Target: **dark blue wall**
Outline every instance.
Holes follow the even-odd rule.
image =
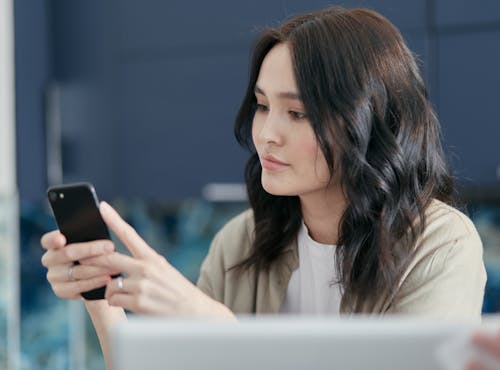
[[[169,201],[188,196],[198,196],[204,183],[241,181],[246,153],[236,145],[232,132],[233,122],[246,82],[250,46],[259,26],[272,25],[288,16],[309,10],[322,8],[332,3],[318,0],[242,1],[223,0],[204,2],[145,0],[85,1],[45,0],[37,3],[38,11],[24,1],[16,2],[16,75],[18,124],[19,184],[22,197],[41,198],[46,185],[44,136],[43,91],[49,82],[57,85],[61,92],[65,181],[88,180],[94,182],[102,198],[139,197]],[[473,1],[435,0],[403,2],[395,0],[343,1],[338,5],[370,7],[381,12],[399,28],[422,63],[423,72],[443,125],[445,141],[458,175],[469,185],[498,183],[495,172],[500,162],[500,121],[498,112],[500,77],[500,2],[493,0],[481,1],[481,8]]]
[[[436,20],[438,28],[439,41],[437,73],[439,77],[438,83],[439,115],[445,134],[446,144],[449,149],[451,162],[459,178],[467,186],[500,184],[500,28],[500,0],[484,0],[479,2],[471,0],[441,0],[436,3]]]
[[[50,81],[52,60],[52,48],[49,31],[50,17],[50,11],[46,1],[39,1],[13,0],[15,17],[14,27],[15,43],[15,66],[16,74],[15,78],[16,100],[16,135],[17,139],[16,146],[17,174],[20,193],[22,198],[34,200],[42,197],[46,185],[45,174],[46,163],[45,159],[44,98],[45,88]]]

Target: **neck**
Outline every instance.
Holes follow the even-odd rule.
[[[317,192],[300,196],[302,215],[304,222],[308,229],[310,237],[317,242],[323,244],[337,244],[339,233],[340,222],[346,206],[346,200],[339,186],[333,188],[329,188],[324,191]]]

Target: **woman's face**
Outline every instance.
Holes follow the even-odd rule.
[[[329,170],[323,154],[319,147],[302,102],[296,84],[289,47],[286,43],[280,43],[271,49],[263,61],[256,84],[255,93],[257,104],[257,110],[253,119],[252,136],[262,167],[262,185],[267,192],[274,195],[288,195],[303,196],[320,191],[324,191],[328,183],[330,176]]]

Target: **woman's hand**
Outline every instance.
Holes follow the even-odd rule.
[[[487,333],[476,333],[472,338],[472,344],[478,349],[488,355],[488,364],[483,363],[480,359],[475,359],[470,362],[467,367],[467,370],[491,370],[500,369],[500,331],[495,334]]]
[[[111,206],[103,201],[100,206],[101,215],[108,226],[117,236],[131,253],[132,257],[118,253],[102,255],[82,261],[80,262],[85,265],[102,267],[105,271],[114,270],[127,274],[126,278],[120,277],[109,282],[106,291],[106,298],[110,305],[122,307],[136,313],[163,315],[192,315],[234,317],[230,310],[223,305],[207,296],[167,262],[165,258],[156,252],[140,237],[132,227],[125,222]]]
[[[66,238],[57,230],[44,234],[41,239],[41,244],[46,251],[42,257],[42,264],[48,269],[47,274],[47,278],[55,294],[60,298],[73,299],[81,299],[81,293],[106,285],[111,280],[110,276],[116,274],[117,271],[110,269],[97,266],[81,265],[74,265],[75,261],[83,262],[86,258],[110,254],[114,252],[114,244],[109,240],[101,240],[83,243],[77,243],[66,245]]]

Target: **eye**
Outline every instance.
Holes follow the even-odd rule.
[[[265,112],[269,110],[268,106],[267,106],[263,104],[257,103],[256,108],[257,111]]]
[[[307,118],[307,114],[305,113],[293,111],[288,111],[289,115],[295,120],[301,120]]]

